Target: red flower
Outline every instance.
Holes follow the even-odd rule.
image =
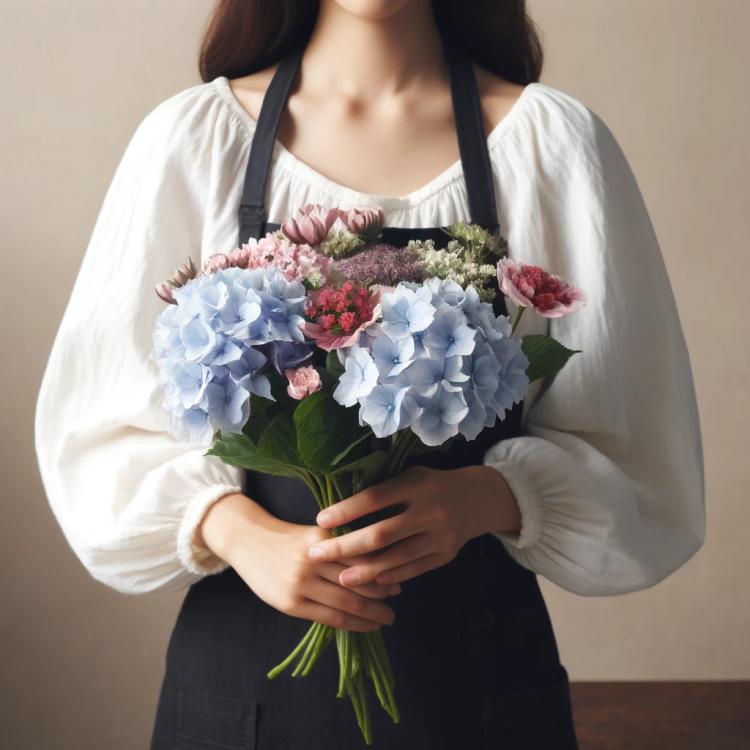
[[[377,320],[379,316],[378,293],[355,285],[347,280],[340,288],[327,287],[309,294],[306,314],[311,320],[305,323],[302,328],[306,335],[315,340],[318,346],[328,351],[354,345],[362,331]]]
[[[520,307],[534,307],[541,316],[551,318],[560,317],[575,311],[584,305],[586,300],[582,291],[571,284],[565,282],[558,276],[553,275],[536,265],[517,264],[506,257],[499,261],[497,273],[501,291]]]

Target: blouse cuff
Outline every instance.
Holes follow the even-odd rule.
[[[516,548],[521,549],[528,547],[535,543],[540,537],[542,523],[541,508],[534,487],[532,478],[522,465],[515,460],[499,458],[493,461],[492,449],[485,458],[485,464],[499,471],[507,483],[516,499],[519,508],[521,519],[521,526],[519,534],[508,532],[491,532],[500,540]]]
[[[214,503],[227,494],[242,492],[242,487],[230,485],[213,485],[206,488],[193,497],[184,514],[179,527],[177,538],[177,554],[182,565],[191,573],[202,576],[221,572],[230,566],[207,547],[197,545],[195,541],[195,532],[208,510]]]

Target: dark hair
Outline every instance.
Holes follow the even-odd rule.
[[[220,76],[236,78],[261,70],[276,63],[286,54],[306,42],[312,32],[319,10],[319,0],[218,0],[204,37],[200,51],[199,70],[204,82]],[[450,29],[449,43],[463,50],[475,63],[520,86],[539,80],[543,64],[543,50],[535,25],[527,14],[525,0],[433,0],[433,8],[439,29]]]

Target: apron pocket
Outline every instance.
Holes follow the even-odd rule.
[[[256,750],[256,723],[259,705],[254,701],[231,698],[189,688],[165,678],[162,687],[157,712],[151,750]]]
[[[484,734],[484,748],[488,750],[578,750],[571,706],[568,675],[562,666],[560,679],[551,683],[520,689],[508,689],[484,697],[482,708],[482,722]]]

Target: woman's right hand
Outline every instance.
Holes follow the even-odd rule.
[[[394,622],[394,611],[381,600],[400,592],[400,585],[384,585],[373,582],[356,587],[343,587],[338,581],[340,572],[347,566],[337,562],[318,562],[308,558],[308,549],[312,544],[330,537],[330,532],[315,525],[299,525],[280,520],[243,494],[232,493],[215,502],[206,513],[195,534],[195,543],[209,549],[234,568],[256,595],[271,606],[289,615],[323,623],[339,629],[366,632]],[[350,565],[356,561],[345,561]]]

